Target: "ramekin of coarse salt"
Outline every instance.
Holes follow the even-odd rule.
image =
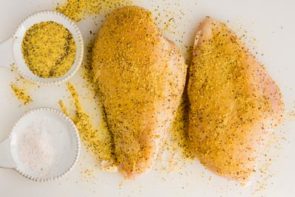
[[[1,144],[0,145],[0,167],[7,168],[11,168],[17,170],[22,175],[32,180],[42,182],[56,179],[64,175],[72,169],[78,158],[80,150],[80,141],[77,129],[76,128],[72,121],[60,112],[56,110],[48,108],[41,108],[39,109],[33,110],[25,114],[16,124],[13,128],[10,137]]]

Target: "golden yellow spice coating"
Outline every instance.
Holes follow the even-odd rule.
[[[115,156],[121,172],[128,178],[143,172],[152,165],[152,161],[156,157],[158,144],[162,137],[171,125],[182,95],[184,87],[186,75],[186,66],[183,58],[173,43],[163,37],[156,26],[150,12],[144,9],[133,6],[118,9],[110,13],[98,34],[93,51],[93,69],[97,83],[102,96],[102,101],[106,114],[108,126],[113,136],[115,149]]]
[[[96,15],[103,11],[116,8],[125,5],[130,4],[130,0],[67,0],[66,3],[61,5],[56,8],[57,10],[70,18],[75,21],[78,22],[83,19],[88,15]]]
[[[98,129],[93,125],[90,117],[85,111],[80,103],[79,96],[75,88],[72,84],[68,83],[67,86],[68,90],[72,96],[73,102],[75,106],[75,114],[72,118],[67,111],[65,105],[63,101],[60,101],[59,104],[61,109],[65,114],[71,118],[79,131],[80,136],[86,147],[95,156],[96,160],[102,163],[104,168],[112,168],[115,164],[115,162],[112,151],[112,144],[111,139],[104,121],[101,122]]]
[[[27,93],[25,89],[19,87],[15,84],[11,84],[11,89],[18,100],[21,102],[25,105],[26,105],[32,102],[32,100],[31,96]]]
[[[186,159],[190,159],[194,158],[194,157],[190,151],[188,140],[188,114],[188,102],[185,94],[182,100],[181,104],[176,112],[175,118],[171,127],[170,132],[173,141],[173,145],[180,149],[182,154]]]
[[[24,58],[26,63],[31,71],[36,75],[43,78],[47,78],[60,77],[66,74],[70,69],[74,62],[76,53],[76,47],[74,39],[68,29],[57,23],[51,21],[49,22],[43,22],[33,25],[26,33],[22,45],[22,49]]]
[[[275,121],[282,113],[282,104],[281,95],[279,89],[264,69],[242,45],[236,35],[230,31],[226,25],[207,17],[200,26],[196,39],[193,54],[193,61],[189,73],[188,95],[190,104],[189,115],[189,134],[191,150],[200,160],[203,164],[218,174],[243,181],[247,179],[254,170],[254,163],[257,145],[260,143],[264,133],[264,127],[269,126],[264,124],[266,120]]]

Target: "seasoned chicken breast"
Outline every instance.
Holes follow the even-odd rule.
[[[201,163],[215,172],[220,175],[243,181],[247,179],[254,170],[254,163],[257,151],[257,146],[261,141],[268,128],[274,125],[280,117],[283,110],[282,100],[280,90],[263,67],[255,59],[243,45],[237,37],[226,25],[211,18],[207,17],[200,25],[197,34],[193,51],[193,60],[189,72],[188,95],[190,104],[189,115],[189,124],[188,133],[190,142],[191,152],[200,159]]]
[[[142,8],[133,6],[118,9],[109,14],[101,28],[97,36],[93,50],[93,70],[95,74],[95,78],[102,97],[102,101],[105,111],[108,125],[113,137],[114,143],[115,154],[120,171],[127,177],[131,177],[144,171],[151,166],[152,162],[157,152],[157,145],[160,139],[169,128],[174,117],[175,112],[179,104],[184,89],[187,67],[183,58],[174,44],[163,37],[155,24],[150,12]]]

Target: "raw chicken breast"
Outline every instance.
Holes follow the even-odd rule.
[[[195,42],[193,53],[193,60],[189,72],[188,95],[190,104],[189,115],[189,125],[188,132],[192,154],[198,157],[202,164],[220,175],[243,181],[247,179],[254,170],[255,160],[258,146],[263,140],[268,128],[274,126],[278,121],[281,116],[283,109],[282,101],[280,90],[263,67],[255,59],[243,45],[237,37],[226,25],[211,18],[207,17],[199,27]]]
[[[93,50],[93,69],[96,81],[102,97],[102,101],[106,114],[108,126],[113,137],[114,143],[114,151],[120,171],[128,178],[143,172],[152,165],[152,161],[157,153],[157,147],[160,139],[169,128],[174,117],[175,112],[179,104],[184,89],[187,67],[183,58],[173,43],[164,38],[156,26],[150,12],[138,7],[132,6],[118,9],[109,14],[105,22],[99,32]]]

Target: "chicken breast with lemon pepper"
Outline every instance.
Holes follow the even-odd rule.
[[[98,34],[93,51],[93,70],[95,74],[95,78],[101,94],[109,128],[113,136],[114,142],[115,155],[121,172],[127,177],[131,177],[144,171],[151,166],[152,161],[157,153],[157,147],[160,139],[169,128],[174,117],[175,112],[179,104],[184,89],[187,67],[183,58],[178,50],[173,43],[164,38],[155,24],[150,12],[138,7],[132,6],[118,9],[110,13]]]
[[[282,100],[279,88],[264,69],[241,43],[237,36],[224,24],[208,17],[200,25],[196,38],[193,53],[193,60],[189,72],[188,95],[190,104],[189,115],[189,125],[188,132],[192,154],[198,157],[204,165],[220,175],[244,181],[249,177],[254,170],[254,163],[257,151],[257,146],[262,140],[267,132],[266,127],[272,127],[279,119],[283,110]]]

